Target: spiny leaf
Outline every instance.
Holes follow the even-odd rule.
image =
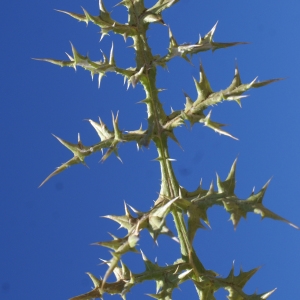
[[[255,82],[252,86],[253,88],[257,88],[262,87],[274,82],[280,81],[286,79],[284,78],[275,78],[277,79],[264,80],[266,81],[259,82]]]
[[[111,251],[112,256],[111,260],[106,263],[110,266],[109,267],[104,276],[102,283],[101,290],[104,288],[107,280],[110,275],[114,270],[117,266],[120,259],[122,255],[130,251],[137,252],[138,252],[135,247],[136,246],[139,239],[138,234],[138,232],[132,232],[125,237],[123,238],[117,238],[113,236],[114,239],[111,241],[93,243],[96,245],[100,245],[106,247],[108,247],[116,251],[112,252]]]
[[[262,204],[264,195],[269,184],[271,180],[269,180],[258,193],[249,195],[251,196],[245,200],[241,200],[235,197],[227,197],[222,200],[225,208],[231,215],[230,219],[232,220],[235,230],[237,226],[241,217],[246,218],[247,212],[253,212],[259,214],[264,218],[270,218],[276,220],[282,221],[299,230],[300,228],[294,224],[278,215],[274,213],[268,209]]]
[[[202,63],[200,63],[200,78],[199,82],[194,78],[193,77],[197,92],[197,101],[202,101],[209,97],[213,92],[213,91],[208,80],[204,71],[204,69]]]
[[[218,192],[221,193],[225,192],[228,196],[234,195],[235,183],[235,179],[236,165],[237,159],[235,159],[235,161],[233,163],[229,173],[225,181],[222,182],[217,174],[217,180]]]
[[[170,236],[174,241],[178,242],[178,241],[177,237],[175,237],[171,230],[167,227],[165,222],[166,216],[170,209],[171,209],[171,205],[176,201],[178,200],[178,196],[163,205],[158,205],[158,207],[154,207],[150,212],[148,216],[148,221],[147,228],[154,241],[157,242],[157,239],[158,235],[163,234]]]
[[[101,141],[106,140],[112,138],[113,138],[114,135],[112,131],[108,130],[107,126],[105,125],[99,117],[99,123],[97,123],[92,120],[88,120],[90,123],[94,128],[99,136]]]
[[[119,142],[117,140],[113,140],[110,146],[106,152],[102,157],[100,161],[102,164],[113,152],[119,160],[121,163],[122,161],[118,153],[118,151],[117,146]]]
[[[49,62],[50,63],[61,66],[62,67],[73,67],[73,69],[75,65],[74,61],[65,61],[53,59],[41,58],[33,58],[34,60],[41,61]]]
[[[125,141],[122,138],[122,133],[120,129],[119,130],[118,122],[119,110],[116,115],[116,118],[112,112],[112,121],[114,129],[114,139],[118,141]]]
[[[110,52],[109,65],[113,66],[117,65],[116,64],[113,51],[114,47],[114,46],[113,42],[111,48]]]
[[[185,110],[187,110],[191,108],[193,104],[193,102],[189,96],[184,92],[184,93],[186,100],[185,106]]]
[[[155,299],[171,300],[172,300],[172,293],[167,291],[162,291],[157,294],[145,294],[148,296]]]
[[[63,164],[59,167],[53,172],[41,183],[39,187],[40,187],[46,183],[49,179],[63,171],[67,168],[73,165],[78,164],[83,162],[79,159],[79,157],[74,156],[74,157],[65,163]]]
[[[236,276],[234,274],[234,264],[229,274],[226,278],[222,279],[222,278],[217,279],[218,283],[224,288],[229,291],[229,295],[226,297],[230,300],[256,300],[267,299],[276,289],[266,293],[258,295],[255,293],[251,295],[246,295],[242,290],[246,284],[256,272],[260,269],[259,267],[245,272],[241,270],[240,269],[240,273]]]
[[[172,32],[169,26],[168,25],[169,35],[169,49],[176,48],[178,47],[178,44],[175,38],[174,37]]]
[[[241,85],[242,83],[240,76],[240,75],[237,63],[236,62],[235,68],[234,77],[230,85],[227,89],[228,92],[231,91]]]
[[[254,194],[249,197],[246,201],[250,204],[252,205],[253,212],[261,215],[262,218],[273,218],[271,219],[282,221],[299,230],[300,228],[294,224],[278,215],[269,210],[263,206],[262,201],[263,203],[263,198],[267,188],[271,180],[272,179],[270,179],[257,194]]]
[[[156,299],[172,299],[172,294],[173,290],[179,286],[182,282],[186,280],[189,275],[192,271],[191,269],[187,270],[183,271],[185,272],[180,272],[176,271],[171,273],[172,272],[167,272],[156,278],[156,294],[146,294],[149,296]]]
[[[190,218],[189,222],[189,236],[192,240],[199,224],[199,218],[204,220],[208,224],[206,213],[207,209],[215,205],[222,205],[230,214],[230,219],[234,226],[235,230],[241,218],[246,218],[248,213],[252,212],[253,213],[259,214],[264,218],[273,218],[271,219],[282,221],[297,229],[300,229],[299,227],[287,220],[269,210],[262,204],[264,195],[270,181],[267,182],[259,192],[255,194],[254,190],[247,199],[243,200],[235,196],[234,191],[236,160],[235,160],[227,177],[227,179],[222,183],[217,176],[218,192],[214,192],[212,183],[209,190],[203,190],[200,186],[195,192],[187,192],[186,196],[190,200],[185,202],[185,211],[186,209]]]
[[[88,21],[85,15],[84,14],[80,14],[69,12],[62,10],[54,9],[58,12],[60,12],[68,15],[72,17],[73,18],[77,19],[78,21],[85,22],[87,25],[88,23]]]
[[[213,28],[203,37],[205,38],[200,38],[197,44],[200,48],[201,47],[199,51],[199,49],[197,49],[198,51],[194,53],[201,51],[205,51],[201,49],[202,48],[207,48],[212,50],[213,51],[217,50],[217,49],[230,47],[243,44],[248,44],[245,42],[238,42],[224,43],[214,42],[213,40],[213,36],[215,32],[218,22],[213,26]]]
[[[146,11],[144,15],[143,14],[143,19],[144,23],[160,23],[164,25],[165,25],[165,24],[160,14],[156,14],[150,13]]]
[[[122,216],[108,215],[102,217],[108,218],[120,224],[120,228],[122,228],[122,227],[128,230],[129,231],[137,224],[138,220],[138,218],[134,218],[130,213],[127,207],[127,205],[124,201],[125,211],[125,215]]]
[[[217,24],[217,22],[212,29],[202,38],[200,37],[198,42],[194,44],[183,44],[179,45],[173,42],[175,40],[172,34],[169,29],[170,44],[169,49],[169,53],[165,56],[161,58],[161,62],[166,62],[176,56],[180,56],[189,62],[187,55],[191,56],[200,52],[211,50],[214,52],[217,49],[230,47],[243,44],[248,44],[244,42],[238,42],[224,43],[214,42],[213,37]]]
[[[94,285],[94,288],[98,288],[101,287],[102,281],[100,280],[92,274],[89,272],[85,273],[89,276],[92,281]]]
[[[114,269],[113,272],[115,276],[117,281],[124,280],[129,281],[132,275],[130,271],[126,265],[120,260],[121,266],[120,268],[117,264]],[[109,266],[111,265],[111,261],[108,261],[101,259],[103,262]],[[98,285],[101,286],[102,283]]]
[[[203,300],[216,300],[216,298],[214,296],[215,291],[218,290],[218,285],[217,287],[213,279],[207,278],[202,278],[202,280],[200,281],[193,280],[195,286],[198,291],[199,296],[200,294],[200,299]]]
[[[282,78],[280,78],[272,79],[260,82],[257,82],[257,76],[253,81],[247,84],[241,84],[235,88],[229,91],[227,88],[224,92],[224,99],[227,100],[227,99],[232,100],[230,99],[236,100],[235,98],[231,98],[229,97],[239,96],[243,93],[251,88],[257,88],[265,86],[274,82],[280,81],[284,79]],[[228,87],[231,88],[231,86]]]
[[[213,92],[204,72],[202,64],[200,62],[200,80],[198,83],[194,77],[194,80],[197,92],[197,98],[194,102],[190,99],[186,99],[185,109],[181,111],[174,111],[168,118],[166,124],[164,124],[164,128],[168,129],[178,127],[183,124],[184,120],[188,120],[192,125],[199,122],[205,124],[221,134],[229,136],[235,139],[237,139],[222,129],[223,124],[211,121],[208,117],[210,113],[206,117],[203,112],[206,108],[220,103],[225,100],[228,101],[236,101],[240,107],[241,105],[241,99],[249,96],[242,94],[251,88],[257,88],[278,81],[282,80],[281,78],[268,80],[261,82],[256,82],[257,78],[256,78],[251,82],[246,84],[242,84],[237,66],[235,68],[235,74],[231,84],[225,89],[218,92]]]
[[[127,74],[128,72],[119,68],[117,72],[116,69],[115,62],[113,54],[113,45],[110,54],[110,59],[108,62],[105,55],[103,55],[104,61],[98,60],[100,61],[92,61],[88,56],[84,56],[79,53],[71,42],[73,58],[71,55],[67,54],[69,61],[60,60],[44,58],[42,59],[34,59],[47,62],[64,67],[72,67],[76,70],[77,66],[81,67],[91,72],[92,80],[94,75],[94,74],[98,74],[98,87],[100,87],[101,80],[103,76],[104,76],[106,72],[116,72],[120,74],[124,73]]]
[[[276,220],[278,220],[284,222],[293,227],[296,229],[300,230],[300,228],[296,225],[292,223],[286,219],[274,213],[268,209],[263,206],[262,204],[258,203],[259,204],[254,205],[254,213],[259,214],[261,215],[262,219],[265,218],[270,218]]]
[[[57,11],[68,15],[78,20],[78,21],[82,21],[86,23],[87,25],[90,21],[91,22],[101,27],[107,27],[112,25],[114,21],[110,18],[109,14],[106,13],[100,10],[100,15],[98,16],[93,16],[90,14],[82,7],[83,13],[85,14],[79,14],[71,12],[69,12],[61,10],[57,10]]]
[[[260,267],[255,268],[246,272],[242,271],[242,269],[240,269],[240,273],[236,276],[234,274],[234,263],[229,274],[226,278],[218,280],[224,282],[225,285],[236,287],[242,289],[251,278],[260,268]]]
[[[227,289],[229,291],[229,295],[226,297],[230,300],[262,300],[267,299],[274,291],[275,293],[276,288],[271,291],[266,293],[260,294],[259,295],[255,293],[251,295],[248,295],[243,292],[243,291],[234,289],[229,287],[230,288],[224,288]]]
[[[94,285],[94,289],[87,293],[72,298],[69,300],[83,300],[98,299],[102,299],[104,293],[108,293],[112,295],[117,294],[121,295],[122,298],[125,299],[125,295],[130,289],[133,285],[134,279],[130,271],[129,270],[129,275],[128,280],[120,279],[115,282],[111,283],[104,282],[103,280],[98,279],[93,275],[91,273],[87,273],[87,274],[91,279],[92,280]]]
[[[183,150],[182,146],[181,145],[175,135],[173,131],[174,130],[167,130],[166,129],[165,134],[170,138]]]
[[[102,283],[101,290],[103,290],[105,284],[108,278],[113,271],[116,266],[117,266],[119,261],[120,261],[121,255],[121,253],[111,252],[112,256],[112,259],[110,261],[109,267],[104,276]]]
[[[161,12],[166,9],[177,3],[180,0],[158,0],[155,5],[148,9],[147,8],[147,12],[156,13],[156,14]]]
[[[62,139],[54,135],[53,136],[61,143],[71,151],[73,152],[74,156],[74,157],[59,167],[53,172],[41,183],[39,187],[40,187],[49,180],[49,179],[63,171],[67,168],[73,165],[81,163],[85,165],[84,158],[89,155],[94,151],[91,147],[87,147],[83,145],[80,139],[80,135],[78,133],[78,142],[77,144],[73,144]]]
[[[206,117],[202,119],[200,119],[200,123],[202,123],[206,126],[214,130],[214,131],[219,133],[219,134],[228,136],[236,140],[238,140],[239,139],[235,137],[230,134],[222,129],[221,128],[227,125],[219,123],[213,121],[210,119],[211,113],[213,111],[210,111]]]
[[[100,16],[104,19],[110,19],[110,14],[107,10],[104,5],[103,0],[99,0],[99,6]]]
[[[176,201],[178,200],[178,197],[175,198],[169,201],[163,205],[156,209],[153,209],[150,214],[152,216],[158,217],[160,218],[164,218],[167,214],[170,209],[171,205]]]
[[[144,69],[144,65],[140,70],[130,77],[127,82],[127,89],[129,89],[131,83],[134,89],[135,87],[140,80],[143,74]]]
[[[123,35],[124,37],[131,36],[133,35],[135,31],[134,27],[127,24],[122,24],[118,22],[117,22],[111,18],[110,14],[105,8],[102,0],[100,0],[99,3],[99,12],[100,12],[98,16],[93,16],[83,8],[82,9],[84,14],[79,14],[65,11],[61,10],[56,10],[58,11],[66,14],[78,20],[79,21],[85,22],[87,25],[90,21],[101,28],[101,38],[100,40],[111,31]]]
[[[192,204],[191,204],[188,210],[188,237],[191,244],[193,240],[197,230],[200,228],[205,228],[202,223],[201,224],[200,218],[204,219],[207,224],[209,224],[209,222],[207,216],[206,211],[201,209],[198,205]]]
[[[209,82],[206,77],[202,64],[200,64],[200,81],[198,82],[194,79],[198,95],[193,105],[190,110],[191,113],[201,112],[209,106],[215,105],[224,100],[231,101],[236,101],[241,106],[240,99],[248,96],[246,95],[242,95],[243,93],[251,88],[256,88],[264,86],[274,82],[282,80],[281,78],[268,80],[261,82],[256,82],[257,78],[256,78],[251,82],[246,84],[242,84],[239,72],[236,64],[234,77],[229,87],[224,90],[217,92],[213,92],[210,86]]]
[[[118,238],[114,237],[114,239],[110,241],[101,242],[97,242],[93,244],[95,245],[99,245],[110,248],[116,251],[114,253],[123,254],[129,251],[136,252],[137,252],[136,248],[135,247],[139,239],[137,235],[134,233],[131,234],[128,234],[126,237],[122,238]]]
[[[142,257],[143,260],[145,265],[146,270],[149,271],[159,270],[160,268],[155,262],[155,264],[150,261],[143,252],[144,251],[140,250]]]
[[[83,294],[70,298],[70,300],[82,300],[99,299],[97,298],[102,299],[102,295],[100,289],[98,288],[96,288],[87,293]]]

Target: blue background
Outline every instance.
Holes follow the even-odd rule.
[[[86,159],[90,169],[77,165],[56,176],[39,189],[39,184],[57,167],[71,158],[72,154],[51,136],[51,133],[76,144],[78,131],[85,146],[99,141],[95,131],[85,119],[97,120],[99,116],[111,128],[111,111],[115,113],[119,110],[119,122],[121,130],[136,130],[142,122],[146,128],[145,105],[135,104],[145,97],[140,85],[127,91],[121,76],[110,73],[102,81],[100,90],[87,71],[64,68],[32,60],[36,57],[67,59],[64,52],[71,53],[69,40],[83,56],[88,53],[92,60],[102,59],[100,47],[107,56],[114,40],[116,63],[125,68],[135,65],[131,39],[125,43],[122,36],[111,34],[100,41],[99,28],[91,24],[87,27],[68,16],[55,12],[54,8],[81,13],[81,5],[92,14],[98,15],[98,2],[94,1],[33,1],[26,2],[3,2],[0,14],[1,45],[0,92],[0,137],[1,143],[0,182],[0,298],[5,300],[24,299],[65,299],[89,291],[92,285],[85,271],[102,277],[107,267],[99,264],[98,258],[109,259],[110,255],[106,248],[89,245],[94,242],[109,240],[108,231],[120,236],[126,233],[113,222],[98,216],[124,213],[123,200],[142,212],[151,207],[159,192],[160,176],[158,163],[152,161],[157,155],[153,144],[138,153],[134,144],[122,144],[119,150],[123,165],[113,155],[103,164],[98,163],[102,156],[98,153]],[[234,103],[224,103],[213,108],[212,120],[231,125],[225,128],[240,141],[219,135],[200,124],[177,129],[176,133],[184,151],[170,141],[171,156],[177,159],[174,168],[181,185],[190,190],[196,189],[202,177],[204,188],[208,188],[217,171],[224,180],[233,161],[238,155],[236,194],[241,198],[247,198],[255,185],[257,191],[273,176],[264,199],[265,206],[299,226],[299,102],[299,13],[300,5],[298,1],[209,1],[187,0],[181,1],[163,14],[164,23],[169,24],[178,43],[198,41],[199,33],[203,36],[219,21],[214,40],[222,42],[247,41],[251,44],[201,54],[193,57],[193,66],[178,57],[168,64],[169,71],[159,69],[157,87],[168,89],[160,95],[166,111],[182,109],[185,101],[182,89],[195,99],[197,93],[191,76],[198,78],[200,58],[214,91],[226,88],[232,80],[237,59],[243,83],[251,82],[258,75],[260,80],[282,77],[287,79],[263,88],[247,91],[251,97],[242,100],[242,110]],[[246,293],[262,293],[278,287],[270,299],[295,299],[299,296],[300,232],[283,223],[267,219],[261,222],[258,215],[248,215],[247,220],[242,220],[235,232],[225,209],[218,207],[209,210],[208,214],[212,229],[198,231],[194,245],[206,269],[212,269],[226,278],[234,260],[237,272],[241,266],[245,271],[259,266],[263,266],[245,288]],[[142,232],[139,246],[150,260],[157,258],[159,264],[172,263],[179,255],[178,244],[166,237],[159,237],[157,247],[146,232]],[[152,23],[149,32],[149,42],[154,53],[165,54],[169,43],[167,27]],[[146,293],[155,293],[155,284],[151,282],[135,287],[128,295],[127,299],[147,299]],[[174,299],[196,299],[196,293],[191,283],[185,283],[174,294]],[[128,254],[123,259],[135,273],[144,271],[140,254]],[[111,15],[120,22],[127,22],[125,7],[116,7]],[[215,293],[216,299],[224,299],[227,292],[222,291]],[[111,1],[105,3],[108,10],[119,1]],[[155,2],[148,0],[145,5],[150,6]],[[174,223],[168,219],[171,229]]]

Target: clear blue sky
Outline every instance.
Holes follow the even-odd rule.
[[[130,39],[125,43],[121,36],[111,34],[100,41],[99,28],[91,24],[87,27],[66,15],[53,11],[59,9],[81,13],[81,5],[93,14],[98,14],[98,1],[39,1],[3,2],[0,13],[1,43],[1,67],[0,136],[1,142],[0,183],[0,298],[7,300],[25,299],[62,300],[88,291],[92,285],[85,271],[102,277],[106,269],[97,258],[110,259],[108,249],[89,244],[110,239],[107,231],[120,236],[124,234],[113,221],[98,217],[110,214],[123,214],[123,200],[142,212],[148,210],[156,199],[160,183],[159,165],[151,160],[156,157],[155,147],[137,152],[135,144],[122,144],[119,150],[123,165],[113,156],[103,164],[98,163],[101,157],[99,153],[87,159],[88,169],[79,164],[56,176],[39,189],[39,184],[58,166],[72,157],[71,153],[52,137],[52,133],[75,144],[78,131],[85,146],[98,142],[98,135],[85,119],[97,120],[99,116],[110,128],[111,124],[111,111],[119,113],[120,129],[125,130],[137,130],[142,122],[146,126],[145,106],[137,103],[145,97],[140,85],[126,92],[122,77],[111,73],[104,77],[99,90],[96,80],[92,81],[88,72],[64,68],[32,60],[33,56],[66,59],[65,52],[71,53],[69,40],[82,55],[88,53],[93,60],[102,59],[100,48],[108,55],[113,40],[116,61],[123,69],[134,65],[133,52]],[[206,189],[217,172],[224,180],[234,159],[238,156],[236,193],[241,198],[247,198],[255,185],[257,191],[273,176],[264,200],[266,207],[300,226],[299,171],[300,102],[299,98],[299,15],[300,5],[298,1],[212,1],[182,0],[163,15],[164,22],[169,24],[178,43],[197,42],[199,34],[204,35],[219,21],[214,39],[221,42],[246,41],[251,44],[201,54],[193,58],[194,67],[177,57],[169,65],[169,71],[159,69],[158,86],[168,90],[160,94],[166,110],[182,108],[185,101],[182,89],[195,99],[196,93],[192,77],[199,78],[198,67],[200,58],[212,87],[216,91],[229,86],[237,59],[243,82],[250,82],[258,75],[260,80],[282,77],[287,79],[246,93],[251,96],[242,101],[242,109],[234,103],[224,103],[212,109],[212,120],[231,125],[225,129],[238,138],[239,142],[217,134],[201,125],[175,130],[184,151],[171,141],[170,148],[172,156],[177,159],[174,168],[182,186],[194,190],[202,177],[203,185]],[[226,278],[234,260],[237,271],[242,265],[243,271],[262,266],[246,287],[246,293],[262,293],[277,287],[277,291],[270,299],[295,299],[299,296],[300,232],[284,223],[266,219],[261,222],[259,215],[251,215],[240,223],[235,232],[228,216],[223,208],[212,208],[208,212],[212,230],[198,231],[195,243],[199,256],[207,269],[213,269]],[[147,232],[143,232],[140,247],[150,260],[158,257],[158,264],[172,263],[179,255],[178,244],[165,237],[159,237],[159,247],[155,246]],[[164,54],[168,45],[168,28],[154,23],[149,31],[149,40],[154,53]],[[134,288],[127,299],[148,299],[143,293],[155,293],[155,285],[151,283]],[[197,298],[192,284],[183,284],[182,290],[174,292],[174,299]],[[123,260],[136,272],[142,271],[142,260],[140,254],[129,254]],[[113,16],[121,22],[127,22],[126,10],[119,6],[113,10]],[[111,0],[105,4],[109,10],[119,1]],[[216,293],[217,299],[225,299],[226,292]],[[147,0],[146,4],[151,5],[154,1]]]

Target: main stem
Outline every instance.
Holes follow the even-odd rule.
[[[136,51],[136,68],[137,72],[144,67],[144,73],[140,80],[145,90],[146,96],[145,102],[147,106],[148,124],[148,134],[155,143],[158,153],[158,160],[160,164],[161,174],[161,181],[160,196],[156,203],[157,206],[162,201],[167,201],[175,198],[179,196],[179,184],[174,173],[168,150],[168,146],[167,141],[168,137],[162,126],[166,120],[166,115],[158,96],[158,89],[156,86],[156,66],[154,62],[153,56],[147,40],[146,34],[149,24],[143,22],[141,16],[144,9],[143,1],[140,1],[139,6],[136,2],[134,6],[134,13],[130,14],[131,16],[129,23],[136,26],[137,34],[132,36],[134,43],[134,47]],[[195,253],[188,239],[187,229],[184,220],[182,211],[174,205],[172,212],[180,243],[181,254],[183,260],[190,263],[196,274],[205,270]]]

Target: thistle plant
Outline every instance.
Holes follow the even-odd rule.
[[[201,183],[195,191],[189,191],[179,184],[173,169],[173,160],[169,154],[169,139],[180,145],[173,129],[189,123],[193,126],[203,125],[228,138],[238,139],[223,129],[224,125],[211,119],[211,107],[225,101],[234,101],[240,106],[245,92],[253,88],[259,88],[282,79],[274,79],[258,82],[256,78],[248,83],[242,83],[237,65],[230,85],[219,91],[213,91],[201,62],[199,79],[193,78],[197,95],[195,100],[184,92],[183,97],[182,109],[166,113],[159,97],[160,90],[157,86],[157,69],[167,68],[168,62],[179,56],[190,63],[192,56],[204,51],[212,51],[244,44],[244,42],[215,42],[213,38],[217,24],[203,37],[193,44],[178,44],[172,32],[170,26],[163,21],[163,12],[176,4],[180,0],[159,0],[151,7],[145,7],[144,0],[123,0],[118,5],[127,7],[128,13],[128,21],[125,25],[113,19],[110,12],[105,8],[103,0],[99,0],[99,15],[94,16],[84,9],[82,13],[76,13],[58,10],[85,24],[92,23],[101,28],[101,39],[111,32],[122,35],[126,39],[132,39],[135,56],[135,66],[130,66],[126,69],[119,67],[114,57],[114,49],[113,44],[109,55],[103,54],[103,60],[94,61],[78,52],[71,43],[72,54],[67,54],[69,60],[39,59],[63,67],[82,68],[90,72],[93,78],[97,74],[99,88],[102,78],[109,72],[114,72],[124,77],[127,88],[135,88],[139,83],[143,88],[146,96],[141,102],[145,105],[147,113],[147,128],[141,128],[126,131],[119,128],[119,113],[112,114],[112,126],[107,126],[99,117],[99,121],[88,120],[101,140],[91,146],[83,145],[79,133],[77,143],[72,143],[55,136],[59,141],[73,153],[73,157],[59,167],[42,182],[41,186],[54,176],[76,164],[85,164],[85,158],[98,152],[102,153],[101,163],[105,161],[113,153],[119,160],[118,145],[134,141],[138,148],[148,148],[151,143],[157,148],[157,161],[160,165],[161,179],[160,191],[154,205],[145,213],[125,203],[125,215],[118,216],[113,214],[104,216],[116,222],[128,232],[123,238],[112,235],[112,240],[95,243],[111,249],[111,259],[103,262],[107,265],[107,270],[101,279],[92,274],[88,273],[94,285],[94,289],[71,299],[78,300],[100,298],[105,294],[120,294],[123,299],[131,288],[145,281],[151,280],[156,282],[156,293],[150,290],[148,296],[158,299],[172,299],[172,292],[182,283],[188,280],[192,280],[200,300],[215,300],[214,293],[221,288],[228,291],[227,299],[267,299],[275,290],[260,294],[247,295],[243,290],[244,286],[256,272],[258,268],[247,271],[242,271],[236,276],[233,266],[227,277],[221,277],[202,263],[193,244],[196,231],[210,225],[207,213],[208,209],[216,205],[221,206],[229,213],[234,229],[238,226],[240,219],[250,213],[260,214],[262,218],[269,218],[282,221],[297,229],[298,227],[265,207],[263,200],[269,181],[257,193],[253,191],[247,199],[240,199],[235,193],[235,177],[237,160],[234,161],[224,181],[217,174],[216,187],[212,182],[208,190],[201,187]],[[141,230],[147,230],[155,242],[160,234],[167,235],[179,244],[178,251],[178,258],[172,265],[162,266],[150,261],[140,249],[141,257],[145,267],[143,273],[134,273],[122,261],[122,256],[131,251],[136,252]],[[158,23],[162,30],[168,31],[169,39],[169,46],[164,56],[153,54],[146,38],[150,23]],[[175,234],[167,227],[166,218],[170,213],[177,229]],[[107,280],[113,273],[117,279],[113,282]]]

